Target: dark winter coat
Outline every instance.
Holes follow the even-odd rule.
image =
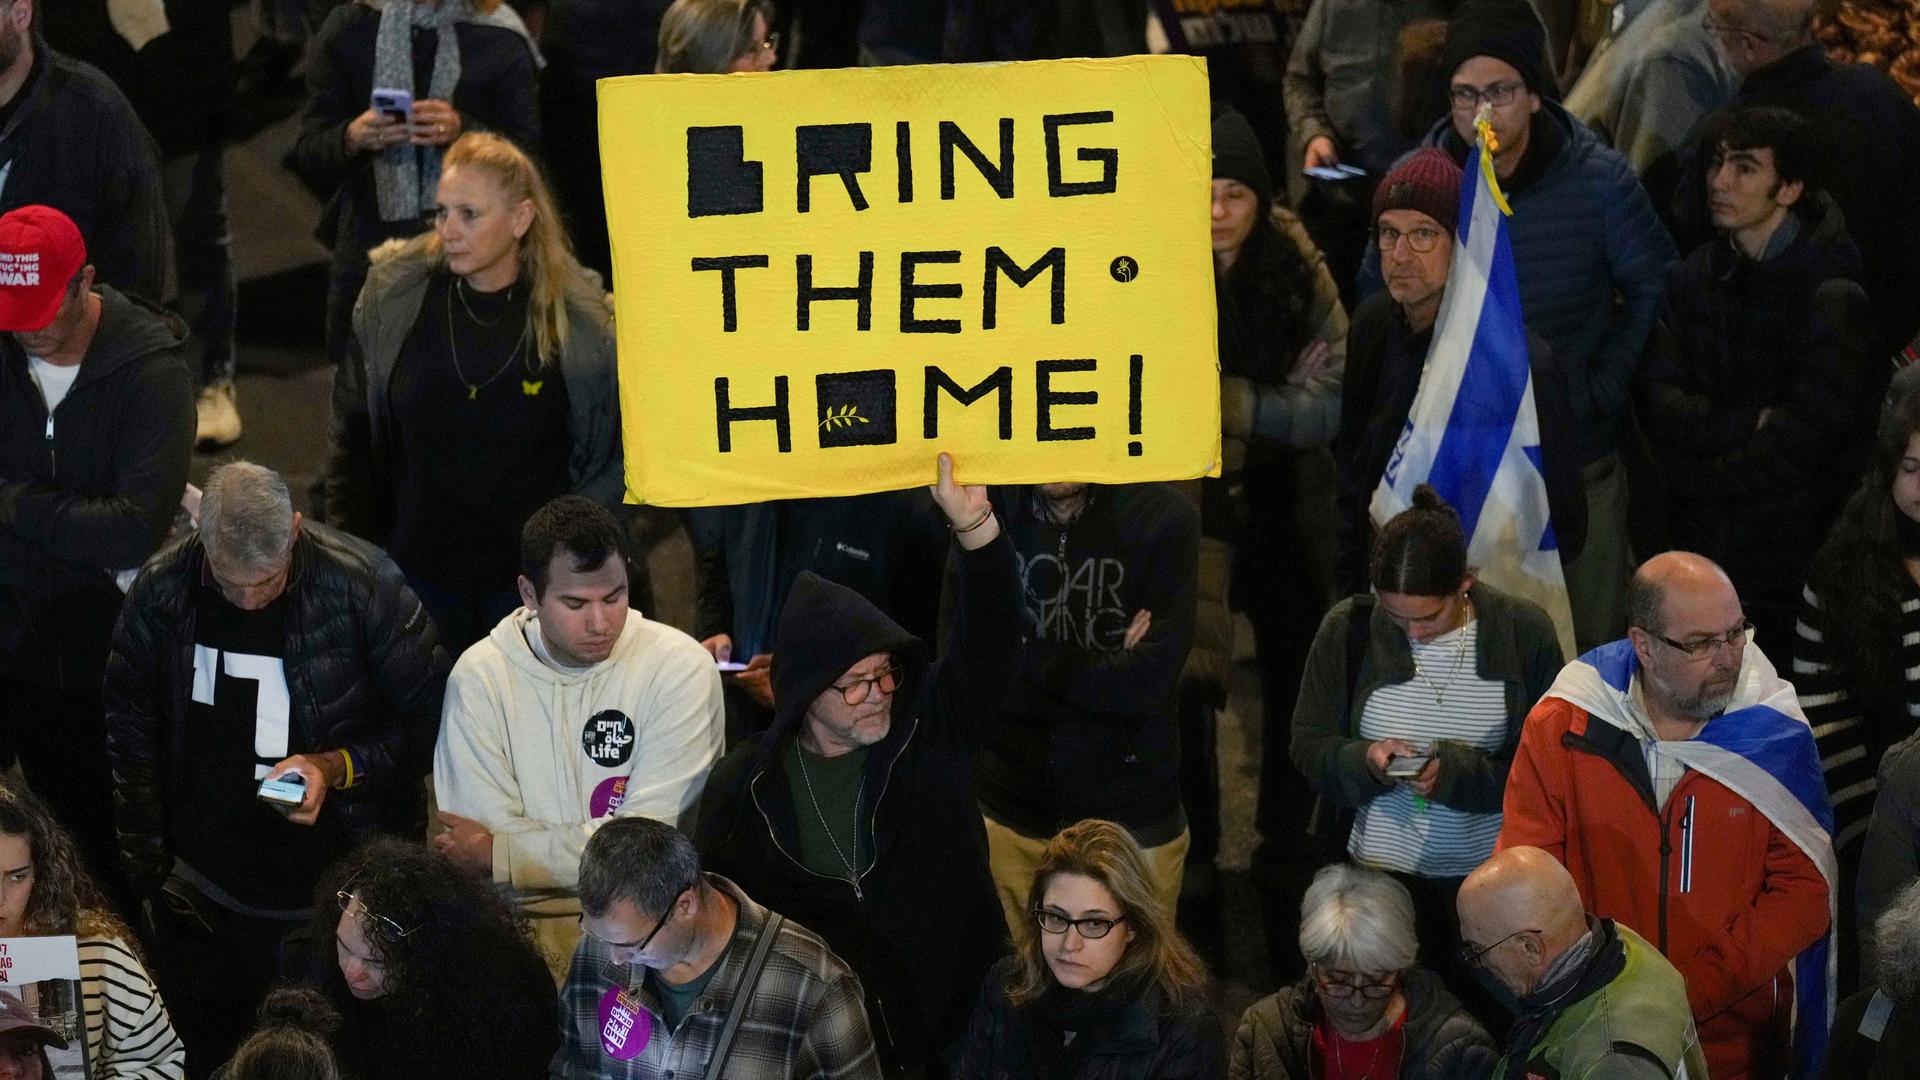
[[[73,220],[86,243],[88,262],[96,267],[96,280],[155,303],[171,301],[174,288],[172,234],[163,194],[155,145],[123,93],[98,69],[55,51],[37,35],[33,42],[37,62],[28,82],[19,90],[19,105],[0,134],[0,164],[8,168],[0,195],[0,214],[34,203],[56,207]]]
[[[1745,77],[1732,104],[1785,107],[1807,119],[1816,162],[1823,163],[1820,179],[1832,194],[1854,235],[1864,263],[1861,280],[1873,302],[1871,339],[1882,356],[1908,343],[1920,329],[1920,207],[1911,196],[1912,178],[1920,174],[1920,112],[1909,94],[1882,71],[1864,64],[1840,64],[1826,57],[1823,45],[1816,41]],[[1697,147],[1676,196],[1678,227],[1684,239],[1699,243],[1712,235],[1704,204],[1704,159]],[[1883,371],[1876,365],[1877,384],[1885,386]]]
[[[1745,600],[1791,618],[1812,558],[1863,468],[1874,405],[1866,386],[1874,366],[1868,298],[1858,281],[1862,263],[1839,214],[1815,202],[1800,212],[1799,234],[1783,252],[1758,262],[1741,254],[1724,238],[1704,244],[1673,269],[1661,303],[1658,328],[1639,382],[1642,422],[1664,481],[1671,546],[1704,554],[1724,565]]]
[[[990,729],[978,767],[980,802],[990,818],[1028,837],[1046,838],[1075,821],[1095,817],[1119,822],[1146,848],[1172,842],[1186,826],[1180,796],[1176,690],[1194,638],[1200,523],[1194,503],[1168,484],[1093,486],[1081,515],[1066,527],[1053,522],[1036,487],[992,488],[992,498],[1020,555],[1025,620],[1024,649],[1007,705]],[[1139,610],[1151,611],[1151,629],[1133,649],[1121,645],[1131,620]]]
[[[1670,237],[1626,159],[1553,101],[1542,101],[1522,164],[1504,187],[1513,211],[1509,226],[1524,320],[1528,329],[1544,338],[1565,373],[1581,463],[1591,462],[1615,451],[1628,408],[1632,378],[1649,335],[1666,274],[1677,257]],[[1427,135],[1422,145],[1440,147],[1464,164],[1469,149],[1445,117]],[[1360,291],[1368,295],[1380,288],[1378,250],[1368,247]]]
[[[1334,448],[1337,465],[1337,587],[1343,596],[1369,589],[1367,577],[1374,531],[1368,508],[1408,420],[1425,366],[1432,333],[1414,334],[1400,306],[1384,291],[1367,299],[1356,310],[1350,329],[1339,433]],[[1587,511],[1581,467],[1583,458],[1568,390],[1569,380],[1551,347],[1529,327],[1527,335],[1537,421],[1542,443],[1541,458],[1556,541],[1563,560],[1577,556],[1585,542]]]
[[[302,522],[287,586],[286,672],[293,728],[310,747],[349,750],[366,774],[362,784],[330,792],[322,812],[335,816],[356,841],[380,831],[398,835],[419,827],[418,782],[429,771],[450,662],[422,605],[390,557],[362,540],[315,522]],[[206,572],[205,553],[196,532],[180,539],[154,557],[134,584],[116,631],[105,681],[106,718],[123,864],[137,890],[157,888],[172,867],[166,843],[169,810],[194,793],[183,790],[185,737],[194,673],[196,591]]]
[[[1108,1028],[1076,1034],[1093,1042],[1074,1051],[1080,1066],[1067,1074],[1044,1069],[1035,1062],[1033,1051],[1036,1037],[1051,1037],[1050,1033],[1036,1030],[1031,1007],[1016,1007],[1007,999],[1007,991],[1017,973],[1017,960],[1008,956],[994,967],[979,995],[973,1015],[964,1058],[955,1080],[1216,1080],[1223,1075],[1223,1035],[1218,1018],[1203,1002],[1184,1009],[1168,1009],[1158,988],[1149,988],[1128,1004]]]
[[[383,240],[422,232],[421,222],[385,223],[380,219],[371,154],[347,152],[345,137],[347,125],[370,107],[379,11],[356,1],[333,9],[311,44],[307,86],[308,100],[301,118],[300,134],[285,163],[320,197],[329,201],[321,222],[322,239],[338,244],[355,244],[364,252]],[[461,75],[451,97],[464,131],[491,130],[532,152],[540,146],[534,58],[528,39],[502,26],[460,22],[454,27],[460,45]],[[413,32],[414,86],[425,88],[435,50],[438,31],[426,30]]]
[[[139,118],[156,141],[162,161],[220,144],[230,123],[235,68],[230,4],[220,0],[163,0],[167,30],[137,50],[113,27],[107,0],[72,0],[39,6],[35,13],[40,28],[57,48],[98,67],[125,93]]]
[[[98,685],[123,597],[112,572],[137,568],[161,545],[178,510],[187,479],[195,430],[192,380],[180,351],[182,333],[177,319],[101,286],[101,321],[71,389],[50,418],[41,391],[31,377],[26,357],[11,335],[0,335],[0,674],[70,688]]]
[[[957,601],[943,634],[945,654],[929,666],[924,646],[858,594],[811,574],[801,574],[783,612],[772,672],[777,718],[760,741],[740,744],[713,769],[699,808],[696,842],[706,867],[739,883],[751,896],[818,933],[860,977],[875,1038],[889,1061],[914,1063],[958,1038],[984,973],[1005,950],[1005,922],[989,875],[984,825],[974,796],[972,763],[984,727],[1000,709],[1019,658],[1021,617],[1014,547],[1004,534],[976,551],[955,550],[959,577]],[[782,751],[816,698],[865,656],[890,652],[905,677],[894,699],[890,732],[868,752],[867,787],[872,799],[872,863],[856,884],[812,872],[799,862],[794,792],[782,764]]]
[[[1405,998],[1405,1048],[1399,1075],[1404,1080],[1468,1080],[1489,1075],[1499,1056],[1488,1032],[1430,970],[1415,965],[1399,975]],[[1230,1050],[1229,1080],[1311,1080],[1311,1044],[1319,1007],[1311,981],[1301,981],[1259,1001],[1246,1010]]]

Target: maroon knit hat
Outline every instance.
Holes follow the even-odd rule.
[[[1387,173],[1375,191],[1372,208],[1372,218],[1376,223],[1383,211],[1401,209],[1424,213],[1449,232],[1455,232],[1461,196],[1462,170],[1446,152],[1436,148],[1424,148],[1407,157]]]

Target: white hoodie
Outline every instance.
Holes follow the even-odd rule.
[[[724,724],[721,681],[711,656],[684,633],[631,612],[609,658],[577,672],[561,673],[540,660],[528,642],[528,633],[538,631],[534,612],[523,607],[505,618],[456,662],[447,685],[434,761],[434,780],[439,808],[477,821],[493,833],[493,881],[511,886],[522,905],[537,905],[539,916],[577,916],[578,865],[586,842],[597,827],[614,816],[644,816],[679,826],[689,817],[723,748]]]

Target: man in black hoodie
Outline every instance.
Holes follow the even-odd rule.
[[[1875,373],[1872,323],[1861,258],[1838,207],[1812,184],[1813,146],[1808,122],[1778,106],[1735,106],[1706,121],[1698,153],[1708,164],[1703,188],[1713,223],[1722,235],[1701,245],[1672,271],[1660,305],[1653,346],[1640,374],[1641,415],[1665,488],[1670,545],[1705,555],[1726,567],[1763,642],[1790,641],[1808,567],[1864,464],[1874,400],[1867,384]]]
[[[0,739],[10,740],[27,780],[76,836],[95,876],[121,901],[127,896],[117,864],[109,767],[100,694],[106,658],[122,595],[114,574],[139,568],[164,539],[184,493],[194,432],[194,406],[177,321],[106,286],[94,287],[95,271],[75,223],[53,208],[31,205],[0,217],[0,435]]]
[[[1005,926],[989,875],[986,839],[972,787],[972,762],[983,728],[1000,709],[1020,655],[1019,589],[1013,546],[1002,535],[984,487],[956,485],[951,459],[943,454],[934,495],[957,541],[958,596],[945,634],[948,652],[930,665],[923,645],[857,593],[807,572],[800,575],[782,613],[772,673],[776,717],[762,740],[740,745],[714,768],[699,810],[696,842],[705,863],[772,908],[817,931],[861,978],[873,1033],[889,1072],[926,1066],[930,1075],[944,1075],[941,1060],[963,1033],[985,972],[1005,948]]]

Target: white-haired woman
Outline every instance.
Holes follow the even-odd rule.
[[[1861,990],[1841,1003],[1835,1015],[1823,1076],[1829,1080],[1920,1076],[1920,1003],[1920,878],[1909,883],[1875,921],[1871,952],[1878,985]]]
[[[1314,878],[1302,902],[1299,943],[1309,965],[1306,979],[1254,1004],[1243,1015],[1229,1056],[1231,1080],[1302,1080],[1335,1076],[1355,1080],[1440,1080],[1451,1077],[1487,1075],[1498,1058],[1489,1034],[1433,973],[1415,963],[1417,948],[1412,900],[1407,888],[1386,874],[1348,864],[1325,867]]]

